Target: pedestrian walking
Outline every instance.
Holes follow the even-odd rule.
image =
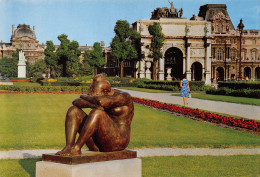
[[[189,82],[186,78],[186,72],[183,76],[183,78],[180,83],[181,91],[181,95],[179,96],[183,97],[183,101],[184,105],[184,107],[187,102],[189,95],[190,90],[189,83]]]

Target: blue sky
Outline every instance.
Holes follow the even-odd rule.
[[[80,45],[91,45],[95,42],[105,41],[105,45],[109,46],[114,36],[114,31],[113,31],[116,21],[120,19],[126,20],[131,24],[137,20],[146,19],[150,19],[152,11],[158,7],[171,7],[167,0],[0,0],[0,40],[6,42],[10,42],[11,33],[13,24],[17,27],[18,24],[26,24],[31,26],[36,26],[36,36],[40,43],[46,43],[47,40],[52,40],[55,44],[59,44],[57,36],[63,33],[67,34],[70,40],[77,40]],[[194,14],[198,15],[199,9],[200,6],[206,4],[226,4],[228,11],[235,28],[238,24],[241,17],[246,29],[260,29],[260,0],[174,0],[174,7],[178,9],[183,8],[183,17],[187,17],[188,19]]]

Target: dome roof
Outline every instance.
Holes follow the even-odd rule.
[[[18,26],[15,32],[15,37],[21,37],[26,36],[36,39],[36,36],[34,32],[30,27],[30,25],[25,25],[25,24],[23,25],[18,25]]]

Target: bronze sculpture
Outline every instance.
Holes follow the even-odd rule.
[[[68,109],[65,122],[66,146],[60,151],[55,154],[57,155],[66,156],[77,155],[81,154],[81,149],[85,143],[90,151],[110,152],[124,150],[127,146],[130,140],[130,127],[134,113],[134,107],[132,97],[128,93],[113,89],[112,90],[110,84],[102,74],[95,76],[91,85],[89,93],[81,96],[72,102],[73,106]],[[81,108],[92,108],[88,116]],[[79,133],[79,136],[75,144],[76,134]]]

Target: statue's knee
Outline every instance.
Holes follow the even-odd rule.
[[[79,108],[76,107],[76,106],[73,106],[69,107],[69,108],[67,112],[67,116],[72,117],[73,117],[79,112]]]
[[[92,109],[90,113],[90,114],[98,116],[96,115],[104,115],[105,112],[102,110],[96,109]]]

